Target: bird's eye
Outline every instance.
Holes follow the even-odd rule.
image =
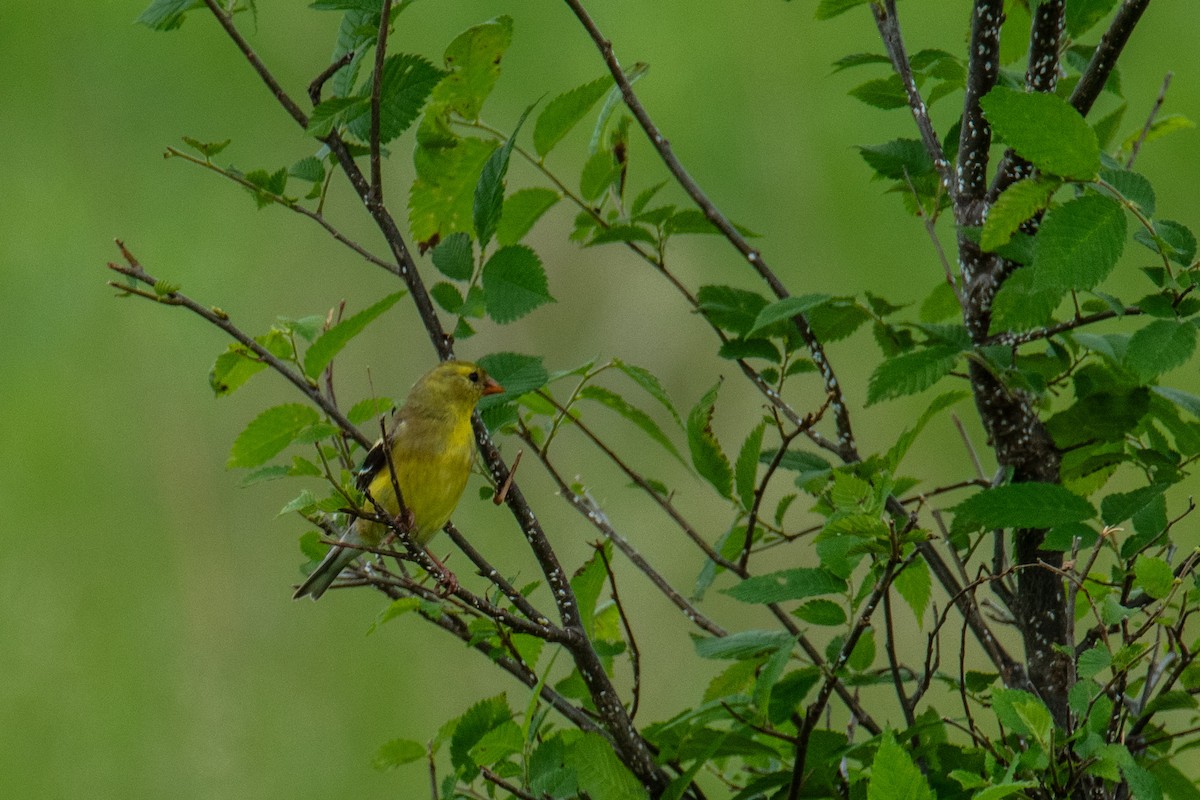
[[[468,377],[471,382],[478,382],[480,377],[478,372],[474,371],[469,374]]]

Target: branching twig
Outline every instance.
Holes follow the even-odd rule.
[[[1142,146],[1145,142],[1153,126],[1157,116],[1165,102],[1167,92],[1173,77],[1173,72],[1168,72],[1164,77],[1159,93],[1149,113],[1138,138],[1133,145],[1125,166],[1127,170],[1132,168]]]

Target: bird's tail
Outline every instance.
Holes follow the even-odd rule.
[[[361,555],[362,551],[357,548],[334,546],[293,595],[293,600],[306,596],[311,596],[313,600],[319,599],[345,569]],[[357,533],[355,527],[351,526],[347,533],[342,537],[342,541],[352,544],[362,544],[361,539]]]

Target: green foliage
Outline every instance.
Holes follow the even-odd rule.
[[[686,428],[692,460],[697,472],[721,495],[728,498],[732,496],[733,480],[733,470],[712,429],[712,421],[718,392],[721,385],[718,381],[700,400],[689,414]]]
[[[1088,193],[1047,212],[1034,245],[1034,289],[1081,290],[1094,288],[1112,271],[1122,253],[1126,236],[1126,220],[1121,207],[1113,199]]]
[[[298,404],[285,404],[269,408],[253,419],[235,440],[227,464],[229,468],[239,467],[246,468],[259,466],[278,454],[299,437],[301,433],[319,421],[319,414],[309,406]]]
[[[1069,103],[1053,94],[1029,93],[1000,86],[991,90],[980,102],[988,120],[1007,145],[1044,172],[1065,178],[1087,180],[1095,176],[1100,167],[1100,151],[1095,132]]]
[[[520,319],[538,307],[555,299],[549,294],[545,271],[536,253],[529,247],[522,245],[509,245],[494,252],[482,269],[481,278],[487,313],[496,322],[507,323]]]
[[[316,378],[343,348],[371,322],[380,316],[407,294],[403,290],[387,296],[368,308],[334,325],[313,342],[306,352],[304,358],[304,370],[309,377]]]

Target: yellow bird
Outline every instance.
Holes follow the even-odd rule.
[[[384,446],[390,447],[390,458],[404,503],[411,518],[411,539],[422,547],[446,524],[461,498],[473,463],[476,446],[470,417],[482,396],[504,392],[503,388],[481,368],[469,362],[447,361],[434,368],[415,384],[402,407],[395,412],[385,439],[377,442],[364,459],[355,485],[394,518],[400,511]],[[293,595],[296,599],[308,595],[318,599],[363,551],[352,547],[334,547]],[[340,540],[349,544],[379,546],[390,529],[385,524],[360,517],[351,524]],[[363,507],[368,514],[377,511],[368,498]]]

